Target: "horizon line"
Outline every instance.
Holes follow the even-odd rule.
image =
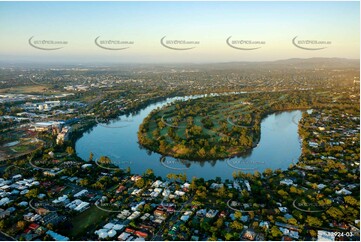
[[[360,58],[333,57],[314,57],[304,58],[292,57],[294,58],[279,59],[269,60],[247,61],[243,60],[237,61],[231,61],[209,62],[152,62],[131,62],[109,61],[92,62],[92,61],[87,62],[81,61],[82,62],[74,61],[75,62],[69,61],[61,61],[53,60],[41,61],[43,60],[38,61],[22,60],[17,61],[1,60],[0,58],[0,64],[9,64],[7,65],[16,64],[23,64],[46,65],[50,65],[54,64],[63,65],[78,65],[101,64],[115,64],[138,65],[182,65],[191,64],[196,65],[219,64],[243,63],[262,63],[266,62],[268,63],[281,61],[300,60],[324,59],[341,59],[351,61],[360,61]]]

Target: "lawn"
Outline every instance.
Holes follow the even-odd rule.
[[[34,94],[43,94],[41,93],[47,94],[51,94],[48,92],[43,92],[49,87],[46,85],[33,85],[29,86],[18,86],[10,88],[6,88],[0,89],[0,93],[17,93]]]
[[[104,222],[107,217],[109,217],[110,213],[108,212],[103,211],[99,209],[95,206],[93,206],[76,216],[71,220],[73,227],[69,232],[70,239],[71,238],[73,238],[77,236],[85,231],[93,231],[100,223]]]

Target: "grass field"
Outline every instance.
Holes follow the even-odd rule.
[[[0,89],[0,93],[7,93],[20,94],[18,93],[27,94],[32,94],[36,93],[46,94],[46,92],[44,93],[44,91],[48,89],[48,87],[44,85],[32,85],[30,86],[19,86],[11,88],[6,88]]]
[[[109,217],[110,213],[108,212],[103,211],[99,209],[95,206],[93,206],[78,215],[74,218],[73,217],[72,222],[73,228],[70,230],[68,235],[72,238],[75,238],[82,233],[89,231],[94,231],[94,230],[100,223],[105,222],[106,218]]]
[[[13,145],[9,146],[0,145],[0,161],[20,156],[24,154],[27,154],[35,150],[40,148],[43,144],[44,142],[39,140],[35,140],[32,138],[19,138],[22,136],[21,132],[13,132],[9,137],[9,133],[3,134],[1,135],[8,135],[5,139],[4,137],[6,143],[14,142],[19,141],[19,142]]]

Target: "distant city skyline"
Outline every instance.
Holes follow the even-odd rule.
[[[360,59],[360,8],[358,0],[353,2],[0,2],[0,61],[14,62],[113,63],[207,63],[242,61],[268,61],[293,58],[331,57]],[[175,40],[183,40],[191,42],[187,44],[171,43]],[[42,41],[64,41],[65,43],[56,44]],[[128,42],[120,44],[115,41],[123,41]],[[316,44],[311,41],[322,41]]]

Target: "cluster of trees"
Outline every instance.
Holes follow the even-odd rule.
[[[260,123],[263,118],[270,113],[282,110],[308,108],[313,105],[318,105],[323,99],[319,97],[315,98],[308,92],[290,92],[285,93],[270,92],[262,93],[248,93],[241,96],[237,95],[232,95],[213,98],[209,97],[201,99],[188,100],[183,102],[178,102],[173,105],[169,105],[162,109],[155,110],[147,117],[143,120],[138,133],[139,142],[144,146],[165,155],[170,155],[177,158],[194,159],[210,159],[225,158],[247,152],[247,151],[258,143],[260,136]],[[240,100],[252,100],[252,103],[248,103],[240,106],[233,107],[231,103],[240,103]],[[229,116],[228,109],[233,112]],[[242,113],[243,107],[247,112]]]

